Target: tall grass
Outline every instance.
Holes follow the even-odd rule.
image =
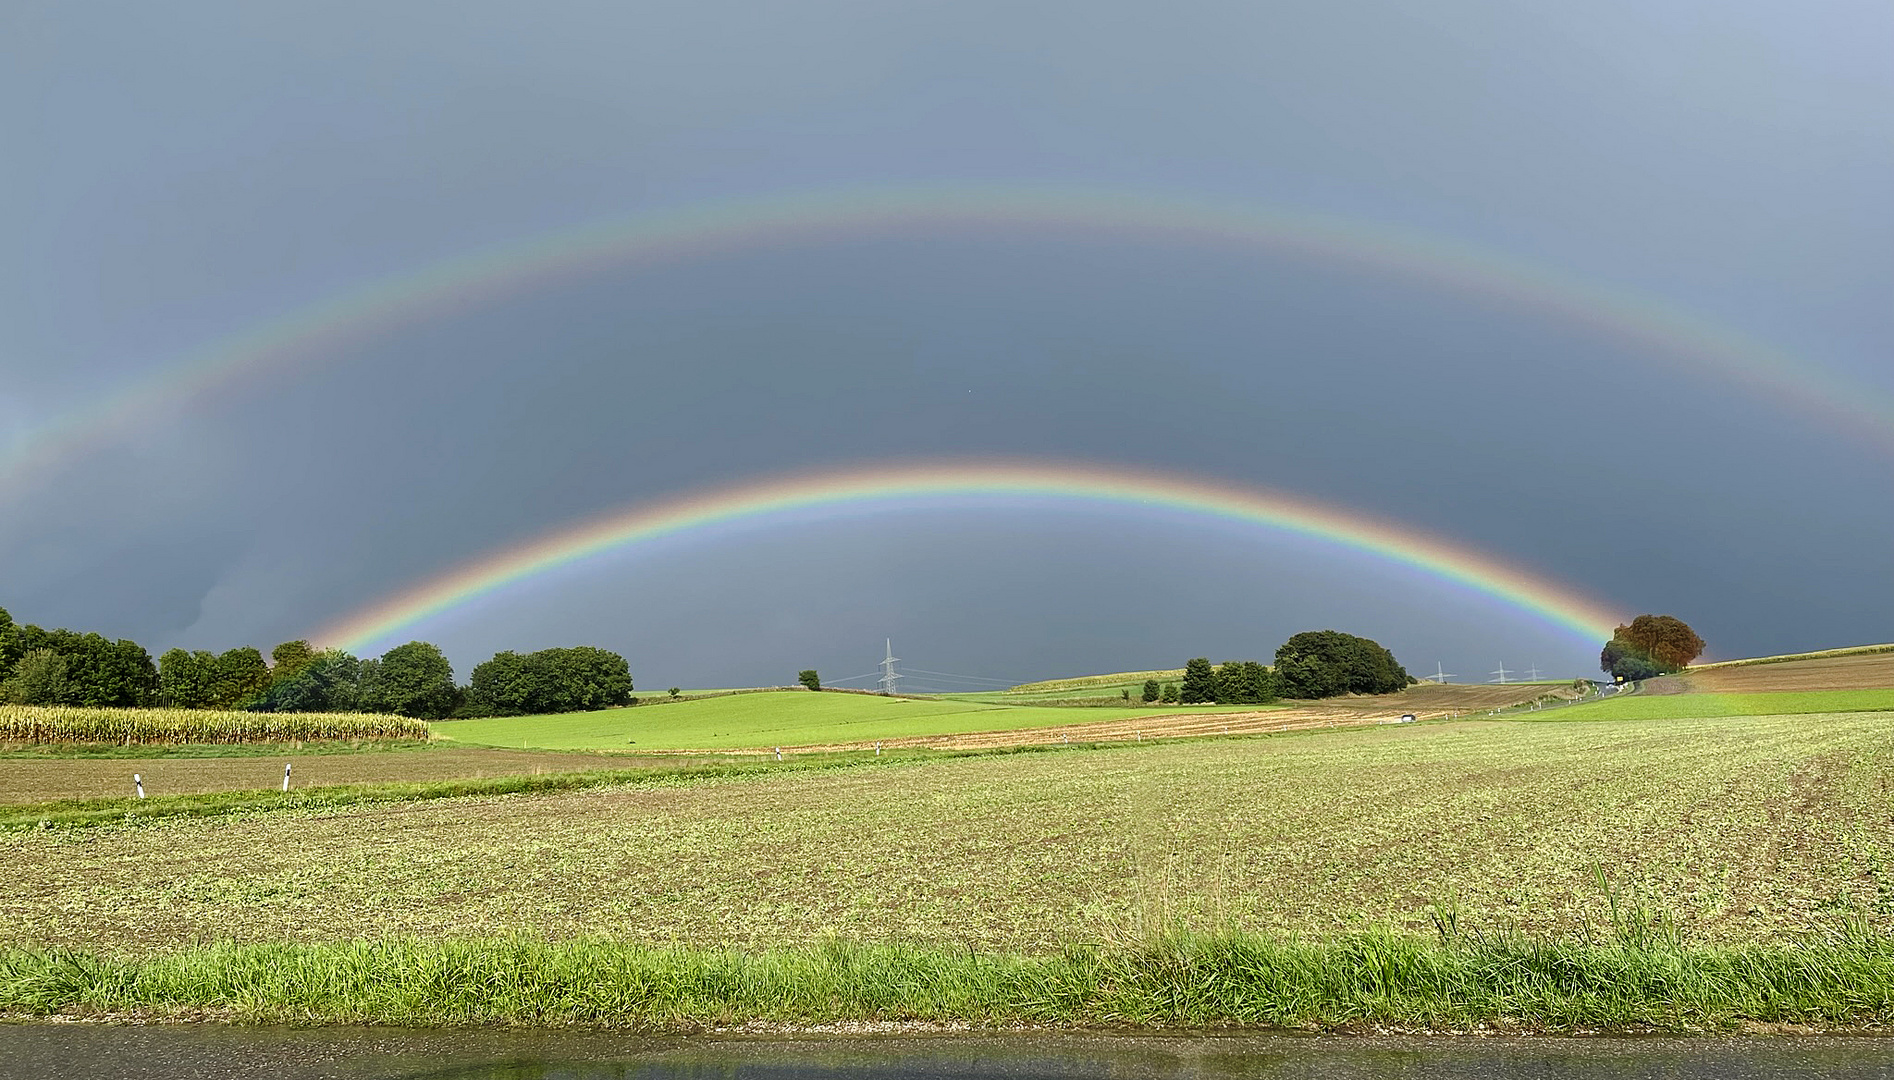
[[[754,1023],[794,1025],[866,1021],[1079,1027],[1263,1027],[1578,1030],[1724,1030],[1753,1022],[1864,1029],[1894,1021],[1894,944],[1864,931],[1788,945],[1694,948],[1659,938],[1597,942],[1537,939],[1508,934],[1427,938],[1365,933],[1322,942],[1296,942],[1244,935],[1172,936],[1138,948],[1077,948],[1037,957],[918,946],[831,945],[774,951],[662,948],[598,941],[367,941],[327,944],[215,945],[141,959],[115,959],[73,950],[0,950],[0,1014],[224,1019],[263,1023],[578,1026],[680,1031]]]
[[[305,713],[264,713],[153,708],[149,709],[0,705],[0,743],[27,744],[85,743],[132,745],[202,743],[286,742],[301,740],[393,739],[428,740],[430,730],[424,721],[386,714]]]

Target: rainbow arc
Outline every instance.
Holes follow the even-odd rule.
[[[444,317],[542,284],[610,269],[756,249],[887,234],[955,234],[967,228],[997,229],[1011,235],[1072,233],[1246,249],[1391,273],[1582,326],[1713,378],[1726,380],[1894,453],[1894,400],[1866,386],[1846,382],[1813,363],[1740,334],[1656,298],[1430,234],[1373,223],[1297,211],[1084,188],[959,185],[867,188],[723,201],[586,225],[444,261],[362,285],[247,330],[164,366],[151,377],[27,432],[0,454],[0,486],[40,466],[112,441],[134,426],[170,418],[217,391],[340,355],[348,345],[420,321]]]
[[[1607,640],[1623,617],[1602,602],[1511,562],[1420,530],[1299,496],[1220,483],[1184,475],[1091,465],[1035,462],[953,461],[788,476],[638,504],[479,557],[344,617],[310,636],[314,642],[359,652],[382,645],[479,598],[525,584],[552,571],[666,538],[704,532],[737,521],[789,521],[812,515],[967,505],[1026,499],[1050,504],[1093,503],[1124,505],[1201,520],[1222,520],[1303,537],[1412,568],[1466,592],[1552,625],[1586,643]]]

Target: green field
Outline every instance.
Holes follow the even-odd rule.
[[[740,694],[652,706],[532,717],[512,717],[437,722],[433,727],[436,737],[477,745],[522,748],[628,751],[699,749],[742,749],[858,742],[960,733],[1046,727],[1124,717],[1219,711],[1219,706],[1093,708],[1078,710],[1049,707],[1013,706],[954,698],[929,699],[891,698],[862,694],[787,691]],[[1254,710],[1255,706],[1223,707],[1223,711]]]
[[[1894,710],[1894,689],[1868,689],[1800,692],[1704,693],[1657,695],[1626,695],[1548,711],[1541,715],[1544,721],[1604,721],[1706,718]]]

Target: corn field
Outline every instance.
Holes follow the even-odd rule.
[[[424,721],[386,714],[316,713],[266,713],[153,708],[99,708],[52,706],[0,705],[0,743],[25,744],[72,743],[150,744],[284,742],[312,740],[381,739],[428,740],[430,731]]]

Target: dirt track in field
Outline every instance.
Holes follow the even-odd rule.
[[[0,758],[0,804],[19,804],[58,799],[132,796],[134,773],[142,777],[147,795],[168,795],[279,788],[285,763],[293,763],[292,783],[295,787],[510,776],[637,767],[658,764],[675,768],[678,759],[451,747],[378,752],[214,758]]]
[[[1681,676],[1687,683],[1691,692],[1707,693],[1790,692],[1894,688],[1894,652],[1713,668],[1686,672]]]

